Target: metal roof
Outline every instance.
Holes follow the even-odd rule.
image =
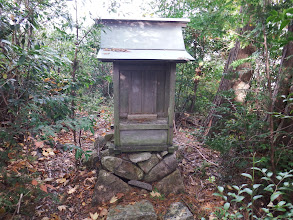
[[[181,62],[185,62],[189,60],[195,60],[186,52],[182,34],[182,28],[190,20],[186,19],[168,19],[165,18],[161,19],[104,19],[96,21],[104,25],[101,35],[101,49],[98,54],[98,58],[102,61],[127,60],[161,60]]]

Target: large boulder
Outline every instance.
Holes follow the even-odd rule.
[[[176,158],[174,154],[167,156],[154,167],[152,168],[150,172],[145,175],[144,180],[144,181],[149,182],[154,182],[160,180],[174,171],[177,167],[178,166]]]
[[[159,192],[165,194],[163,195],[167,196],[172,193],[175,194],[177,194],[185,192],[185,188],[183,182],[180,172],[177,168],[174,172],[164,178],[155,185]]]
[[[143,152],[141,153],[137,153],[129,154],[129,158],[131,162],[136,163],[148,160],[148,158],[149,160],[152,154],[149,152]]]
[[[142,170],[130,162],[117,157],[109,156],[105,156],[107,157],[103,157],[101,161],[103,167],[107,170],[117,175],[118,176],[131,180],[140,180],[142,179],[144,174]]]
[[[138,166],[146,173],[147,173],[155,166],[160,162],[160,159],[155,155],[157,154],[152,154],[150,158],[148,160],[141,162],[138,163]]]
[[[131,205],[119,205],[115,207],[110,208],[108,213],[107,220],[157,220],[157,216],[152,205],[149,201],[145,200],[144,200]]]
[[[118,193],[125,193],[129,191],[131,189],[129,185],[114,175],[104,170],[100,170],[99,173],[95,187],[92,201],[93,205],[99,205],[106,202],[110,201],[111,198]]]
[[[193,220],[194,218],[192,213],[191,213],[189,209],[180,202],[175,202],[177,203],[172,203],[166,213],[164,217],[164,220]]]

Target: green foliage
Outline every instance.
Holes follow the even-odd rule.
[[[265,168],[259,168],[253,165],[252,170],[252,175],[248,173],[242,173],[242,176],[247,177],[252,184],[242,184],[241,186],[233,185],[233,189],[232,192],[224,193],[224,187],[218,186],[219,193],[214,193],[214,195],[219,196],[226,202],[223,206],[218,208],[218,210],[214,213],[217,217],[217,219],[263,219],[267,220],[274,219],[289,219],[293,217],[293,206],[291,202],[290,193],[291,195],[293,187],[292,176],[293,170],[286,172],[279,172],[276,177],[277,182],[273,180],[273,173]],[[259,173],[261,182],[256,184],[256,177]],[[262,212],[256,212],[260,205]],[[259,200],[263,200],[262,202],[258,202]],[[261,206],[264,202],[265,205]]]

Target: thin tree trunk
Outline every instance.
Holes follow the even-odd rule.
[[[71,109],[72,111],[72,118],[74,121],[75,117],[75,101],[76,93],[75,89],[76,79],[76,73],[78,66],[77,56],[78,52],[79,36],[78,18],[77,7],[77,0],[75,0],[76,24],[76,35],[75,52],[72,67],[72,77],[73,85],[71,93],[72,97]],[[77,143],[77,138],[76,131],[76,127],[74,127],[73,131],[73,135],[75,146]]]
[[[280,113],[286,116],[293,116],[292,112],[293,108],[292,103],[282,101],[285,99],[282,97],[288,97],[289,94],[293,93],[293,43],[291,40],[284,48],[279,72],[279,76],[276,87],[273,94],[273,111]],[[293,131],[293,124],[291,119],[285,118],[275,119],[275,123],[277,127],[274,138],[274,143],[279,145],[288,146],[292,141],[292,137],[288,134]],[[288,27],[288,32],[293,34],[293,24],[291,23]]]
[[[269,99],[268,108],[269,116],[268,114],[269,120],[270,140],[270,156],[271,164],[273,175],[274,178],[276,174],[275,161],[275,152],[274,133],[274,126],[273,115],[271,114],[273,111],[273,107],[272,103],[273,99],[272,89],[271,82],[271,76],[269,67],[269,56],[267,42],[267,38],[265,26],[263,23],[263,30],[264,42],[264,46],[265,52],[264,50],[265,64],[265,69],[267,80],[267,86]]]
[[[224,69],[223,75],[215,97],[213,102],[213,106],[210,110],[208,115],[204,122],[204,126],[206,129],[205,135],[207,135],[208,134],[211,127],[214,123],[215,122],[215,118],[214,116],[216,112],[216,108],[220,106],[222,104],[223,100],[223,98],[221,94],[219,94],[223,91],[226,91],[230,89],[231,87],[231,82],[228,78],[227,80],[227,76],[232,70],[230,66],[237,58],[239,51],[240,47],[240,43],[238,42],[236,42],[235,47],[231,49],[226,63]]]

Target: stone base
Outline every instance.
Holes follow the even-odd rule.
[[[105,200],[109,201],[110,197],[97,199],[103,194],[107,194],[107,190],[112,196],[112,192],[119,192],[114,188],[117,186],[112,184],[112,178],[109,178],[109,184],[107,184],[107,178],[102,178],[102,174],[109,173],[124,183],[134,187],[138,187],[143,189],[152,190],[152,183],[159,182],[155,185],[159,192],[166,196],[172,193],[176,194],[184,192],[184,187],[180,172],[178,168],[178,165],[176,157],[176,152],[171,153],[167,150],[162,152],[152,152],[130,153],[126,153],[118,155],[113,154],[113,144],[108,139],[108,141],[97,155],[91,155],[95,162],[97,157],[101,163],[103,169],[98,177],[94,198],[95,204],[102,202],[106,202]],[[99,191],[101,185],[110,187],[103,187],[103,193]],[[175,148],[170,148],[171,152],[175,150]],[[97,150],[92,152],[97,154]],[[125,187],[123,189],[125,193]]]

